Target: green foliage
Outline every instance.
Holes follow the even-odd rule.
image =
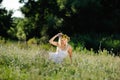
[[[74,35],[71,40],[71,42],[72,46],[76,49],[81,49],[85,48],[89,50],[91,50],[92,47],[93,51],[97,51],[96,52],[99,50],[104,50],[104,49],[109,51],[109,52],[113,54],[114,52],[115,55],[119,55],[120,49],[120,44],[119,46],[120,42],[120,36],[118,34],[114,34],[110,35],[112,34],[108,34],[102,33],[104,34],[99,33],[101,34],[94,33],[91,33],[87,34],[82,34]]]
[[[0,72],[2,72],[0,75],[0,79],[5,80],[15,80],[13,79],[20,80],[26,80],[27,77],[28,79],[28,75],[23,72],[25,71],[21,71],[18,67],[0,67]]]
[[[115,48],[119,47],[120,41],[119,39],[114,39],[111,37],[109,38],[107,38],[104,42],[103,40],[103,44],[109,47],[112,47],[114,48],[117,47]]]
[[[33,44],[37,44],[38,43],[36,38],[32,38],[28,40],[27,43],[28,45]]]
[[[8,11],[4,8],[1,8],[0,11],[0,24],[1,28],[0,31],[0,35],[6,37],[10,36],[10,38],[16,38],[20,40],[26,40],[33,37],[37,37],[50,36],[56,33],[61,31],[70,35],[73,35],[84,32],[111,32],[111,33],[115,32],[119,32],[118,28],[119,28],[120,13],[119,12],[119,1],[117,0],[112,1],[104,0],[26,0],[19,0],[20,3],[24,3],[24,6],[20,8],[20,9],[25,16],[25,18],[23,19],[16,20],[13,18],[11,18],[13,11]],[[98,46],[95,41],[94,45]],[[90,39],[89,42],[91,43]]]
[[[77,51],[75,49],[73,52],[73,62],[71,65],[68,56],[65,61],[61,64],[56,64],[49,60],[48,57],[48,51],[52,51],[53,47],[50,47],[50,45],[48,50],[44,49],[46,47],[42,47],[42,45],[41,45],[37,46],[31,45],[31,47],[27,48],[19,48],[18,44],[14,43],[10,43],[12,44],[8,44],[2,45],[0,47],[1,52],[0,57],[0,79],[2,80],[6,79],[7,80],[29,80],[53,80],[51,79],[60,80],[64,79],[69,80],[75,80],[79,79],[84,80],[101,80],[105,79],[112,80],[119,80],[120,72],[120,59],[119,57],[115,57],[108,54],[107,50],[102,51],[97,54],[94,53],[94,51],[85,49]],[[47,46],[45,43],[43,46]]]
[[[48,43],[48,37],[46,36],[44,36],[40,38],[36,38],[34,37],[29,39],[27,42],[28,45],[35,44],[39,44]]]
[[[8,37],[9,34],[7,32],[10,28],[10,27],[12,24],[12,18],[11,17],[13,13],[12,10],[8,11],[3,7],[1,6],[3,5],[0,5],[0,32],[0,36],[7,37]],[[1,4],[2,0],[0,2],[0,4]]]
[[[26,18],[22,19],[23,18],[14,18],[13,20],[13,24],[12,25],[8,31],[9,35],[14,38],[17,38],[19,40],[25,40],[29,38],[30,37],[31,37],[33,36],[29,34],[33,33],[34,35],[33,31],[35,27],[32,23],[31,21]],[[30,23],[31,23],[31,24],[30,25]]]
[[[115,39],[111,37],[112,38],[107,38],[106,40],[102,42],[102,47],[104,47],[108,50],[114,52],[115,54],[120,55],[119,53],[120,51],[120,44],[119,46],[120,42],[120,39]]]
[[[6,42],[5,38],[4,38],[0,36],[0,44],[1,44]]]
[[[24,31],[20,28],[18,28],[18,30],[17,34],[16,34],[18,39],[21,40],[26,40],[26,35]]]

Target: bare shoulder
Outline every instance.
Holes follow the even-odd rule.
[[[72,50],[72,47],[69,43],[68,50]]]

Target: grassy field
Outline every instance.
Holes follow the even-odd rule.
[[[24,44],[10,43],[6,43],[8,44],[0,44],[0,80],[120,80],[120,57],[115,57],[111,55],[109,55],[107,50],[99,51],[99,53],[95,53],[91,50],[92,51],[89,51],[85,49],[79,49],[73,50],[73,62],[71,65],[68,57],[62,64],[56,64],[48,60],[48,53],[51,51],[55,51],[55,50],[52,46],[48,45],[30,45],[28,46]]]

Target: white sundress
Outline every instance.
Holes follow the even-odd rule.
[[[68,55],[68,48],[64,50],[63,50],[58,47],[57,48],[56,52],[50,52],[49,55],[49,59],[56,63],[61,63],[65,57],[66,58]]]

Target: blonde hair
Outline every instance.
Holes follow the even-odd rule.
[[[58,44],[61,45],[61,39],[64,38],[68,40],[69,42],[70,40],[70,36],[69,38],[66,34],[62,34],[60,37],[59,35]]]
[[[64,38],[68,40],[69,41],[70,41],[70,37],[65,34],[64,34],[60,36],[62,37],[60,38]]]

